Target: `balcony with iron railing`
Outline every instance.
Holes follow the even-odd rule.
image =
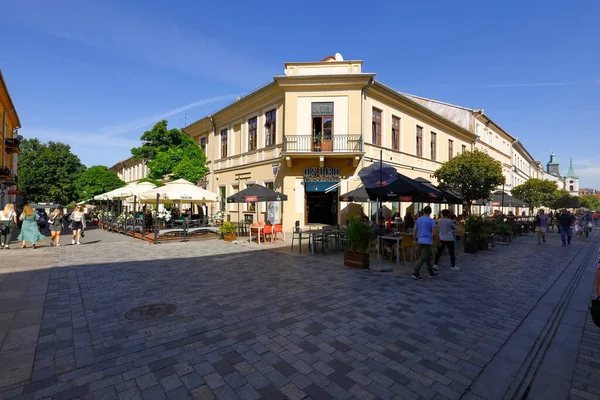
[[[360,134],[333,134],[329,137],[323,136],[317,136],[309,134],[301,135],[285,135],[283,142],[283,153],[300,153],[304,154],[309,153],[363,153],[362,143]]]
[[[20,145],[21,141],[19,139],[15,138],[6,138],[5,141],[6,152],[10,154],[19,154],[20,152]]]

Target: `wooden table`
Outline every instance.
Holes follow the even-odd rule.
[[[250,241],[252,241],[252,230],[255,229],[257,230],[257,244],[260,244],[260,240],[261,230],[264,230],[265,225],[259,225],[257,226],[251,226],[249,227],[250,231]],[[263,241],[266,246],[266,240],[267,239],[263,240]]]
[[[405,236],[412,236],[412,234],[403,232],[395,236],[381,236],[381,239],[396,241],[396,250],[397,264],[401,263],[400,262],[400,247],[402,242],[402,238]],[[378,250],[381,251],[381,249]]]

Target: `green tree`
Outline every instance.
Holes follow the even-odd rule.
[[[576,196],[572,196],[569,192],[563,189],[555,191],[552,195],[550,199],[546,204],[552,209],[557,210],[564,208],[574,208],[578,207],[578,199]]]
[[[79,177],[76,182],[77,193],[79,200],[85,201],[94,197],[95,196],[124,186],[125,184],[116,174],[108,170],[106,166],[97,165],[99,166],[93,166],[85,170]]]
[[[206,156],[201,148],[194,140],[178,129],[167,129],[167,121],[163,120],[154,125],[152,129],[146,132],[141,136],[142,146],[132,149],[133,158],[140,160],[149,160],[146,165],[150,170],[149,179],[153,181],[168,179],[185,179],[191,182],[195,183],[201,180],[208,170],[206,163]]]
[[[446,190],[450,190],[460,195],[466,203],[466,211],[470,215],[471,201],[481,199],[487,199],[491,197],[492,191],[505,182],[504,176],[502,172],[502,164],[484,152],[476,150],[472,152],[466,152],[451,159],[434,172],[434,176],[438,181],[441,188]]]
[[[587,208],[591,210],[600,210],[600,199],[598,195],[592,194],[588,194],[590,195],[582,195],[578,197],[578,201],[580,206]]]
[[[34,138],[24,140],[21,144],[21,153],[18,158],[18,169],[19,187],[23,192],[28,202],[52,202],[65,205],[78,198],[75,183],[80,175],[85,169],[79,158],[71,152],[70,146],[63,143],[50,141],[46,144],[39,141],[39,139]]]
[[[523,201],[529,205],[530,214],[534,209],[539,207],[547,202],[551,198],[558,188],[556,182],[541,179],[531,178],[522,184],[515,186],[511,191],[511,195],[516,198]]]

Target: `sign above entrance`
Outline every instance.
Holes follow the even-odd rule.
[[[334,115],[334,103],[332,102],[315,102],[311,103],[311,110],[312,116],[330,116]]]
[[[330,168],[310,167],[304,169],[304,178],[339,178],[340,174],[340,168]]]

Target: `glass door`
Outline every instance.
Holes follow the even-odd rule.
[[[325,152],[329,152],[333,151],[333,116],[316,116],[312,118],[312,131],[313,151],[319,152],[323,151]]]

